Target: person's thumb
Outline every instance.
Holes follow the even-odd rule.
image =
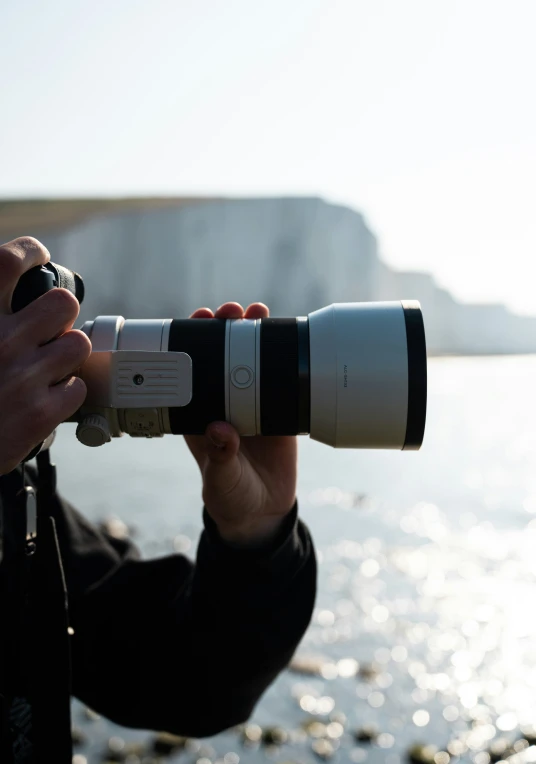
[[[207,429],[206,434],[208,445],[207,451],[208,463],[205,470],[204,480],[206,489],[213,493],[224,495],[230,492],[239,482],[242,470],[238,455],[240,443],[240,438],[237,432],[230,424],[223,422],[212,423]]]

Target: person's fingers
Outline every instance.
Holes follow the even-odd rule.
[[[225,422],[214,422],[206,429],[207,450],[206,454],[208,458],[203,469],[203,497],[205,502],[211,502],[215,499],[220,502],[230,495],[239,484],[242,477],[242,462],[238,456],[240,445],[240,438],[234,427]]]
[[[43,345],[71,328],[79,314],[80,306],[75,296],[66,289],[54,288],[32,302],[20,311],[11,317],[12,325],[12,333],[14,344],[18,341],[29,342],[35,346]]]
[[[210,460],[217,463],[224,464],[234,457],[238,452],[240,444],[240,436],[234,427],[229,423],[221,421],[212,423],[208,426],[206,431],[207,445],[207,454]]]
[[[52,386],[34,390],[31,398],[21,398],[20,405],[20,411],[24,425],[21,430],[22,441],[17,450],[22,454],[28,454],[35,445],[45,440],[55,428],[68,419],[80,408],[86,396],[86,386],[82,379],[72,376]]]
[[[228,319],[243,318],[244,312],[243,307],[239,304],[235,302],[229,302],[225,303],[218,308],[215,314],[215,318]]]
[[[214,316],[213,311],[208,308],[204,307],[198,309],[191,314],[189,318],[213,318]]]
[[[38,362],[32,368],[32,374],[38,374],[48,385],[54,385],[64,378],[72,375],[74,371],[80,368],[90,355],[91,351],[91,344],[87,336],[79,330],[72,330],[38,350]]]
[[[10,314],[13,293],[21,276],[33,267],[46,264],[50,259],[50,255],[46,247],[37,240],[30,236],[21,237],[0,246],[0,314]]]
[[[254,303],[249,305],[244,314],[244,318],[251,319],[260,319],[269,317],[270,314],[269,309],[265,304],[261,303]]]
[[[225,463],[237,453],[240,445],[240,438],[234,427],[226,422],[223,421],[210,424],[207,428],[204,435],[185,435],[185,440],[200,467],[202,468],[207,456],[211,462]]]
[[[71,376],[48,388],[48,401],[50,422],[53,426],[48,430],[48,435],[56,427],[74,414],[82,405],[85,399],[87,393],[87,389],[83,380],[76,376]]]

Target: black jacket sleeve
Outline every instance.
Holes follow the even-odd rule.
[[[72,638],[73,694],[95,710],[122,725],[199,737],[212,735],[247,719],[265,689],[288,663],[310,621],[315,598],[316,564],[311,537],[293,508],[276,540],[259,550],[233,548],[221,540],[216,527],[205,511],[196,564],[179,554],[143,562],[131,543],[110,538],[86,521],[69,503],[58,498],[55,516],[69,599]]]

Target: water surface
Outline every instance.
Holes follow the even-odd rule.
[[[319,657],[320,676],[305,676],[286,670],[261,700],[251,721],[261,726],[278,725],[291,734],[287,744],[244,748],[235,730],[201,742],[192,742],[179,754],[180,761],[221,760],[228,764],[266,760],[311,762],[333,754],[333,762],[382,762],[398,764],[414,742],[432,743],[456,760],[488,764],[487,750],[500,738],[516,739],[522,726],[536,724],[536,409],[533,403],[536,357],[437,359],[430,362],[428,422],[424,446],[418,453],[337,451],[302,437],[300,452],[300,512],[313,534],[320,560],[318,601],[313,621],[298,652],[299,658]],[[180,436],[148,441],[125,437],[97,450],[78,445],[72,425],[63,425],[53,449],[62,492],[92,520],[116,514],[138,530],[137,540],[147,557],[180,550],[194,555],[201,524],[200,480],[195,463]],[[130,742],[151,739],[145,733],[125,730],[102,720],[88,723],[75,703],[74,720],[90,738],[78,751],[91,763],[100,761],[110,735]],[[372,723],[380,734],[374,744],[355,741],[353,732]],[[517,763],[536,760],[536,748],[518,744]],[[305,734],[300,728],[310,720],[320,722]],[[447,754],[437,754],[435,764],[448,764]]]

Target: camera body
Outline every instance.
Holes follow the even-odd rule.
[[[78,422],[77,438],[87,446],[98,446],[126,433],[136,437],[158,437],[168,434],[201,434],[210,422],[224,420],[233,424],[241,435],[307,435],[332,447],[417,449],[421,446],[425,430],[427,385],[424,324],[418,301],[404,302],[344,303],[322,308],[305,317],[251,319],[125,319],[120,316],[100,316],[81,327],[92,342],[92,353],[78,373],[87,385],[87,398],[73,419]],[[17,309],[54,286],[65,286],[82,300],[81,278],[60,266],[50,264],[24,274],[12,300]]]

